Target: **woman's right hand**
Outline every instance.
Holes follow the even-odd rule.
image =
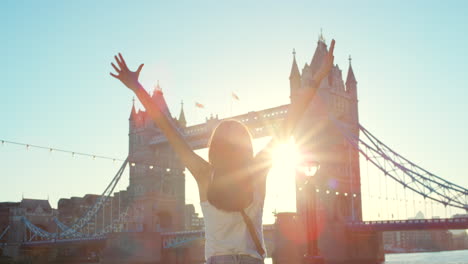
[[[114,68],[117,73],[117,74],[110,73],[110,75],[121,81],[122,83],[130,89],[135,92],[139,89],[140,85],[139,81],[138,80],[140,72],[144,65],[145,64],[141,64],[135,72],[130,71],[127,66],[125,61],[120,53],[119,52],[118,56],[114,56],[115,59],[117,63],[118,67],[115,66],[114,63],[111,63],[112,67]]]

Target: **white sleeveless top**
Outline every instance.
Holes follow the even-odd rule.
[[[201,204],[205,225],[205,258],[207,259],[212,256],[222,255],[241,254],[248,255],[263,260],[265,256],[262,256],[257,252],[255,244],[244,221],[240,212],[226,212],[218,209],[206,201],[200,203]],[[263,236],[262,221],[264,199],[254,192],[252,203],[244,210],[252,221],[258,237],[261,243],[263,248],[266,252]]]

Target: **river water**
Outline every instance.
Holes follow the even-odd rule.
[[[461,250],[459,251],[448,251],[438,252],[416,253],[410,253],[390,254],[386,254],[386,260],[384,264],[468,264],[468,250]],[[271,264],[273,260],[269,259],[265,259],[265,264]]]
[[[386,260],[385,264],[468,264],[468,250],[462,250],[458,251],[448,251],[438,252],[416,253],[390,254],[386,254]]]

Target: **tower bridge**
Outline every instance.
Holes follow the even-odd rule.
[[[297,214],[278,214],[276,225],[264,227],[266,243],[276,263],[302,263],[303,255],[318,251],[327,263],[342,263],[346,261],[373,263],[383,260],[382,231],[455,228],[468,229],[468,220],[450,218],[413,220],[393,219],[379,219],[375,221],[363,221],[363,194],[360,157],[378,170],[385,181],[390,180],[404,190],[404,199],[407,204],[406,191],[423,197],[426,205],[426,200],[446,207],[468,210],[468,189],[452,183],[423,169],[388,147],[359,123],[357,91],[357,81],[350,61],[345,81],[338,65],[333,66],[329,76],[321,83],[317,93],[294,132],[295,140],[301,152],[320,164],[320,169],[312,179],[299,170],[296,171],[296,194]],[[161,132],[144,111],[137,111],[133,104],[129,120],[129,156],[102,195],[85,198],[89,203],[79,216],[67,217],[71,212],[60,214],[60,209],[69,203],[73,204],[72,199],[59,202],[59,215],[48,216],[49,221],[55,217],[56,231],[46,227],[29,215],[14,215],[8,226],[0,230],[0,240],[3,252],[20,259],[25,256],[33,258],[46,252],[50,258],[61,256],[87,254],[105,263],[199,263],[203,261],[204,230],[185,230],[185,169]],[[325,41],[320,37],[313,57],[300,71],[294,54],[290,75],[290,104],[225,118],[238,120],[248,127],[255,139],[274,135],[289,109],[307,89],[310,80],[328,51]],[[172,117],[162,98],[162,92],[159,86],[152,97],[177,128],[193,149],[206,148],[212,131],[222,119],[211,117],[201,124],[188,126],[183,107],[177,119]],[[130,178],[128,189],[117,194],[113,191],[128,163]],[[381,195],[371,198],[383,202]],[[396,200],[403,200],[397,195]]]

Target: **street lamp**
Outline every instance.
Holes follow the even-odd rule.
[[[317,217],[317,209],[316,211],[317,203],[317,193],[319,189],[317,187],[317,179],[315,175],[320,168],[320,163],[309,156],[311,155],[305,155],[304,159],[298,168],[298,172],[303,175],[304,185],[305,196],[306,201],[305,206],[307,238],[307,252],[304,259],[307,264],[312,264],[324,263],[323,258],[319,256],[318,247]]]
[[[307,178],[315,176],[315,175],[320,168],[320,166],[319,162],[315,161],[304,161],[300,166],[299,168],[304,175],[306,177],[308,181],[310,179]]]

